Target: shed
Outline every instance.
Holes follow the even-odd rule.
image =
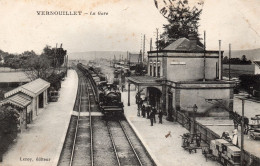
[[[4,96],[6,99],[1,102],[0,101],[0,105],[10,104],[10,105],[18,108],[22,111],[20,119],[24,120],[26,124],[31,122],[38,114],[38,112],[39,108],[43,108],[46,106],[47,102],[47,90],[50,86],[50,83],[40,78],[37,79],[14,89],[5,93]]]
[[[30,123],[30,113],[27,113],[30,108],[28,107],[31,103],[32,101],[31,97],[27,96],[28,95],[21,93],[19,93],[7,98],[0,102],[0,106],[5,105],[10,105],[14,107],[19,111],[20,117],[20,127],[21,131],[22,131],[27,128],[27,124],[28,120]]]

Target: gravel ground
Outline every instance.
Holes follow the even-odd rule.
[[[60,155],[59,159],[58,166],[68,166],[70,163],[71,158],[71,154],[73,146],[76,129],[77,121],[78,117],[76,116],[71,116],[69,127],[67,131],[66,137],[63,146],[63,148]]]
[[[8,166],[14,166],[21,165],[28,166],[51,165],[57,165],[57,163],[62,146],[70,119],[71,113],[73,109],[74,103],[76,97],[78,81],[77,75],[74,70],[69,70],[67,79],[62,82],[62,86],[60,92],[60,97],[58,102],[49,103],[46,108],[43,109],[39,115],[28,127],[27,131],[19,135],[17,139],[17,143],[11,147],[9,151],[4,155],[1,165]],[[45,159],[49,161],[36,161],[37,157]]]
[[[147,165],[151,166],[155,165],[153,161],[151,159],[148,153],[145,149],[140,141],[134,132],[130,125],[127,121],[123,120],[124,121],[121,121],[122,126],[124,127],[125,131],[127,134],[130,140],[133,145],[133,146],[143,165]]]
[[[94,159],[94,164],[98,166],[113,166],[117,165],[116,155],[115,155],[110,137],[109,136],[108,130],[106,124],[106,123],[101,116],[92,116],[93,137]]]
[[[81,116],[79,119],[78,126],[78,130],[76,138],[74,153],[73,158],[72,165],[80,166],[91,165],[91,161],[90,144],[90,122],[89,117],[85,116]]]

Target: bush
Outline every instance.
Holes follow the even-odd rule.
[[[19,119],[19,112],[15,109],[10,106],[3,106],[1,107],[0,108],[0,159],[1,159],[3,154],[7,151],[10,144],[16,139],[18,131]]]
[[[59,74],[53,73],[48,77],[46,81],[47,81],[49,82],[51,87],[53,87],[57,92],[61,87],[61,80],[65,77],[66,73],[64,72],[60,72]]]

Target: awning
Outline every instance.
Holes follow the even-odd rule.
[[[14,105],[20,108],[24,108],[28,106],[31,102],[31,98],[28,96],[24,94],[21,93],[14,95],[0,102],[1,107],[3,105],[9,104]]]
[[[33,81],[18,87],[19,88],[16,88],[4,94],[5,99],[6,98],[15,94],[19,92],[21,92],[29,96],[34,97],[35,97],[44,91],[48,88],[50,87],[50,83],[40,78],[37,79]]]
[[[135,76],[131,77],[128,77],[128,82],[138,85],[151,86],[160,86],[161,84],[161,79],[156,77],[148,76]]]

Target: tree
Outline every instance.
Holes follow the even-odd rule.
[[[239,77],[240,83],[240,87],[245,90],[249,93],[253,93],[251,91],[251,87],[255,87],[255,88],[259,87],[260,77],[260,75],[246,74],[241,75]]]
[[[51,48],[50,46],[46,45],[46,46],[43,50],[43,52],[41,56],[46,57],[48,59],[49,59],[51,66],[55,68],[58,67],[62,66],[64,62],[65,57],[67,53],[67,51],[62,48],[62,44],[60,48]]]
[[[228,64],[229,62],[229,60],[227,56],[226,55],[223,59],[223,64]]]
[[[243,62],[247,62],[247,60],[246,55],[242,55],[241,60]]]
[[[203,46],[201,42],[199,40],[199,35],[198,30],[200,17],[202,10],[203,2],[199,2],[192,8],[190,8],[188,0],[168,0],[166,3],[166,0],[163,0],[164,4],[160,5],[164,7],[160,8],[159,1],[155,0],[155,6],[159,9],[161,14],[167,19],[168,23],[163,25],[164,31],[160,36],[160,38],[158,41],[158,45],[159,49],[163,49],[164,48],[172,42],[175,41],[180,38],[184,37],[188,38],[189,34],[194,34],[198,42],[197,43],[201,46]]]
[[[135,74],[137,75],[141,75],[142,76],[146,74],[147,73],[146,68],[147,70],[147,66],[142,63],[141,64],[137,64],[135,68]]]
[[[51,73],[50,63],[48,59],[46,57],[40,56],[34,55],[36,56],[31,56],[27,59],[25,60],[23,64],[23,68],[25,73],[29,78],[29,79],[34,80],[38,78],[41,78],[46,80]]]

